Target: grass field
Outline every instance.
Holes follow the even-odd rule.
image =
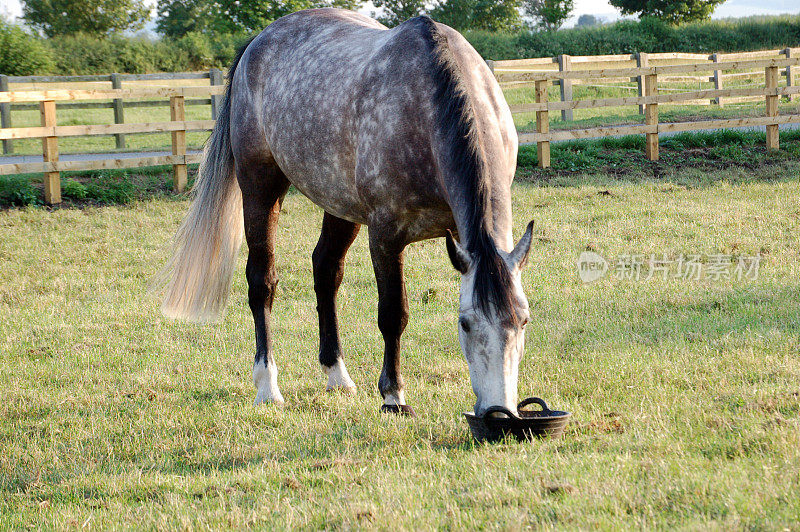
[[[800,518],[800,212],[800,161],[790,157],[758,168],[676,168],[657,176],[525,170],[513,188],[516,236],[529,218],[536,218],[537,237],[524,278],[532,315],[520,377],[520,395],[538,395],[575,415],[562,440],[474,446],[461,414],[474,400],[456,336],[458,277],[448,262],[442,240],[411,245],[406,263],[412,320],[404,337],[407,397],[420,416],[412,420],[380,416],[376,387],[382,348],[375,318],[377,303],[364,231],[350,252],[339,302],[346,361],[360,392],[354,397],[326,394],[317,359],[316,317],[310,263],[322,213],[296,192],[287,196],[278,239],[279,289],[274,308],[275,346],[286,409],[252,407],[253,331],[245,296],[243,251],[224,322],[204,327],[164,320],[145,285],[167,256],[164,247],[189,205],[184,197],[158,196],[121,206],[0,210],[0,388],[0,528],[295,528],[456,529],[586,528],[797,529]],[[575,260],[588,247],[609,259],[631,253],[762,255],[757,280],[603,280],[585,286],[578,278]]]

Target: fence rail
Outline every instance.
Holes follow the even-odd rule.
[[[536,113],[536,131],[520,133],[520,142],[536,143],[540,167],[550,166],[550,142],[554,141],[619,135],[642,134],[646,135],[646,154],[649,160],[658,160],[658,134],[668,132],[766,125],[768,149],[778,149],[778,129],[781,124],[800,123],[800,114],[778,115],[778,99],[800,94],[800,86],[795,86],[794,69],[800,66],[800,48],[738,54],[648,54],[547,58],[488,62],[502,86],[533,85],[536,102],[511,105],[512,113]],[[111,169],[161,165],[173,165],[175,190],[183,191],[187,180],[186,165],[199,162],[200,154],[186,154],[186,131],[209,131],[214,125],[220,96],[225,92],[220,71],[205,73],[47,77],[43,76],[12,77],[0,75],[0,108],[3,118],[0,140],[10,150],[12,140],[41,137],[43,144],[43,163],[0,164],[0,174],[44,173],[45,202],[56,203],[61,201],[60,171]],[[58,137],[113,135],[124,144],[124,134],[167,132],[172,133],[172,155],[78,161],[59,161]],[[743,98],[764,99],[765,116],[666,123],[659,121],[658,105],[698,102],[717,102]],[[573,109],[637,106],[644,115],[644,124],[625,125],[550,131],[550,111],[560,111],[563,119],[571,121]],[[636,83],[637,96],[574,100],[572,86],[598,81],[620,80]],[[114,108],[115,123],[92,125],[57,125],[56,104],[61,107]],[[163,105],[170,105],[170,122],[124,123],[124,108],[146,105]],[[112,82],[111,88],[31,90],[9,91],[10,83],[47,83],[56,82]],[[210,85],[190,87],[150,87],[122,88],[121,81],[205,79],[210,79]],[[762,87],[722,88],[720,80],[738,76],[746,69],[757,69],[764,81]],[[41,126],[10,128],[10,111],[16,109],[36,108],[40,110]],[[197,103],[212,104],[212,120],[185,120],[185,106]],[[714,83],[714,89],[658,91],[666,83],[683,82],[687,80]],[[560,86],[560,100],[548,101],[548,87],[554,83]],[[615,68],[576,68],[607,63]],[[778,86],[781,74],[786,78],[786,84]],[[669,64],[673,61],[692,61],[684,64]],[[696,76],[707,71],[714,75]]]
[[[38,102],[41,118],[41,127],[0,128],[0,141],[9,141],[14,139],[41,138],[43,143],[43,163],[0,164],[0,175],[20,173],[44,173],[45,202],[52,204],[61,202],[60,172],[67,171],[112,169],[164,165],[172,165],[174,174],[174,189],[179,192],[185,190],[187,179],[187,165],[200,162],[200,154],[186,154],[186,131],[205,131],[213,128],[215,120],[185,120],[186,97],[208,96],[212,99],[224,92],[224,85],[210,85],[199,87],[112,89],[67,89],[11,92],[0,92],[0,104],[23,102]],[[124,100],[137,98],[169,98],[171,120],[167,122],[127,123],[58,126],[56,116],[56,104],[73,101],[104,99]],[[77,161],[59,161],[58,138],[75,136],[115,135],[155,132],[172,132],[172,155]]]
[[[110,83],[111,89],[122,89],[125,82],[201,80],[208,79],[211,86],[224,86],[224,76],[220,69],[211,69],[206,72],[188,72],[141,74],[117,74],[54,76],[14,76],[0,75],[0,96],[3,92],[16,91],[12,85],[82,83]],[[125,123],[124,114],[125,108],[156,107],[167,105],[165,101],[123,101],[123,94],[109,102],[66,102],[59,104],[59,108],[66,109],[74,108],[85,109],[113,109],[115,124]],[[39,109],[38,104],[13,102],[0,100],[0,128],[11,128],[13,124],[12,111],[29,111]],[[219,104],[219,92],[213,93],[211,98],[186,100],[184,105],[211,105],[211,118],[216,120]],[[12,154],[14,150],[12,141],[7,139],[2,141],[4,154]],[[115,134],[117,148],[125,148],[126,143],[124,133]],[[28,92],[26,89],[15,89]]]
[[[751,52],[703,54],[677,53],[642,53],[618,55],[586,56],[572,56],[564,55],[548,58],[495,61],[488,61],[489,65],[505,87],[516,87],[528,84],[537,79],[535,75],[514,79],[513,74],[525,73],[560,72],[585,69],[587,64],[602,65],[606,67],[595,72],[606,72],[600,77],[552,78],[554,82],[561,86],[561,99],[568,102],[571,98],[570,86],[615,82],[635,82],[638,86],[621,88],[637,90],[639,96],[643,96],[643,87],[640,78],[627,75],[624,67],[673,66],[673,72],[682,72],[680,66],[685,66],[687,61],[700,65],[716,65],[712,67],[698,68],[690,75],[666,75],[669,69],[661,71],[660,83],[713,83],[716,90],[722,90],[727,83],[753,81],[764,76],[763,69],[726,73],[726,65],[735,62],[740,63],[742,68],[747,68],[746,61],[770,59],[790,59],[800,57],[800,48],[786,48]],[[788,86],[796,86],[796,73],[790,64],[778,74],[785,78]],[[723,106],[722,98],[705,101],[698,100],[690,103]],[[744,101],[753,101],[752,96],[733,99],[727,99],[724,103],[738,103]],[[669,88],[661,86],[661,90],[680,92],[682,89]],[[711,75],[696,75],[700,70],[709,71]],[[562,111],[562,118],[570,119],[569,113]],[[644,115],[644,107],[640,105],[639,113]],[[615,78],[611,71],[616,71],[619,75]],[[788,97],[793,100],[795,92]]]

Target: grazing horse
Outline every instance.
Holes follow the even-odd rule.
[[[517,245],[513,246],[510,186],[515,172],[518,142],[511,115],[497,82],[483,60],[459,33],[422,15],[391,29],[355,12],[327,8],[300,11],[273,22],[239,53],[229,71],[229,82],[216,125],[206,145],[191,207],[177,234],[173,256],[162,273],[163,311],[167,316],[206,321],[215,319],[224,307],[243,232],[249,248],[246,270],[256,343],[253,377],[257,392],[255,403],[282,402],[270,330],[270,315],[277,282],[274,250],[277,222],[283,198],[291,184],[325,211],[319,240],[312,257],[320,336],[319,359],[330,389],[355,390],[342,358],[335,298],[343,276],[344,257],[362,225],[368,226],[369,246],[378,288],[378,325],[385,341],[384,360],[378,386],[384,400],[383,411],[414,414],[405,401],[399,358],[401,337],[409,317],[403,274],[404,248],[412,242],[444,236],[452,265],[461,273],[459,339],[468,364],[479,415],[491,406],[516,407],[518,371],[529,307],[519,279],[531,245],[532,221]]]

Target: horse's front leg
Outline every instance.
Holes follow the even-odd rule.
[[[355,385],[350,377],[342,359],[336,307],[336,296],[343,277],[344,269],[344,260],[346,253],[358,234],[361,225],[335,217],[326,212],[324,216],[320,238],[312,256],[314,281],[314,287],[316,292],[320,339],[319,360],[323,370],[327,376],[327,390],[339,389],[351,393],[355,391]]]
[[[382,235],[380,230],[370,227],[370,250],[378,288],[378,325],[385,342],[384,361],[378,387],[385,401],[381,410],[385,412],[413,415],[413,410],[405,404],[404,384],[400,369],[400,339],[408,321],[408,305],[403,274],[403,266],[405,242],[389,239]]]

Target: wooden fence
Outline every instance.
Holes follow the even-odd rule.
[[[211,86],[224,85],[224,75],[220,69],[211,69],[206,72],[189,72],[142,74],[122,74],[55,76],[14,76],[0,75],[0,90],[5,92],[24,89],[15,89],[15,85],[63,84],[76,82],[97,84],[110,83],[110,89],[123,89],[123,82],[200,80],[208,79]],[[115,124],[125,123],[124,114],[125,108],[162,106],[164,102],[154,101],[125,101],[118,98],[110,102],[68,102],[58,105],[63,109],[75,108],[88,109],[109,108],[113,109]],[[1,103],[0,108],[0,128],[13,128],[12,111],[31,110],[38,110],[38,103]],[[220,99],[219,95],[212,95],[211,98],[186,100],[185,105],[211,105],[211,119],[216,120]],[[3,154],[13,154],[13,140],[2,140]],[[115,134],[116,147],[123,150],[126,146],[125,137],[123,133]]]
[[[761,59],[787,59],[800,57],[800,47],[759,51],[723,54],[659,53],[645,53],[593,56],[579,56],[561,55],[553,57],[515,60],[487,61],[491,69],[500,78],[507,73],[534,72],[567,72],[575,70],[587,70],[637,68],[693,63],[697,64],[725,63]],[[710,75],[676,74],[660,77],[661,90],[679,92],[686,89],[669,87],[670,84],[705,83],[713,83],[715,89],[720,90],[727,87],[732,83],[753,82],[764,76],[763,70],[754,70],[726,73],[723,69],[715,68]],[[634,82],[636,86],[618,86],[616,88],[638,90],[638,96],[645,95],[641,78],[605,77],[600,79],[566,79],[559,83],[561,102],[572,101],[573,85],[579,84],[605,87],[614,82]],[[786,86],[797,85],[796,71],[790,66],[779,73],[786,78]],[[697,100],[686,102],[695,105],[723,105],[722,97],[708,100]],[[725,103],[736,103],[746,101],[753,101],[753,97],[740,97],[725,100]],[[561,115],[563,120],[572,120],[572,109],[561,109]],[[505,87],[518,86],[522,83],[506,82]],[[639,111],[642,116],[645,112],[644,106],[640,106]]]
[[[779,97],[791,98],[800,92],[794,82],[793,69],[800,65],[800,55],[786,49],[780,58],[766,56],[775,51],[740,54],[744,59],[729,61],[719,54],[712,58],[690,54],[657,54],[630,56],[559,57],[542,59],[489,62],[503,87],[534,86],[535,102],[511,105],[512,113],[536,113],[536,132],[519,134],[520,143],[537,143],[540,167],[550,166],[550,141],[635,134],[646,134],[646,155],[651,160],[658,160],[658,134],[668,132],[766,125],[768,148],[777,148],[779,124],[800,123],[800,114],[778,115]],[[172,88],[141,87],[131,88],[4,91],[0,88],[0,110],[40,108],[41,127],[0,127],[0,141],[6,142],[26,138],[42,138],[44,162],[19,164],[0,164],[0,174],[44,173],[45,202],[57,203],[61,200],[60,171],[110,169],[173,164],[175,191],[184,191],[187,178],[186,165],[199,162],[200,154],[186,154],[186,131],[204,131],[213,129],[217,100],[224,91],[220,76],[216,81],[213,73],[196,73],[192,79],[210,77],[212,84],[207,86]],[[58,138],[72,136],[116,135],[154,132],[172,132],[172,155],[77,161],[58,161]],[[659,122],[658,104],[713,102],[735,98],[756,98],[765,100],[766,115],[758,117],[667,123]],[[570,119],[573,109],[638,106],[644,115],[644,124],[550,131],[550,111],[562,111],[562,118]],[[636,82],[642,93],[636,96],[583,100],[572,99],[573,84],[615,81]],[[116,109],[114,124],[58,126],[55,112],[57,102],[60,107],[103,107]],[[168,98],[171,111],[170,122],[123,123],[124,115],[116,111],[126,107],[164,105]],[[761,87],[722,88],[721,81],[745,73],[752,77],[754,68],[765,77]],[[709,82],[719,80],[713,89],[658,92],[664,83],[684,82],[688,79]],[[212,120],[185,121],[185,104],[212,104]],[[188,79],[185,74],[158,74],[143,76],[117,76],[117,87],[121,79]],[[69,81],[115,81],[112,76],[69,76]],[[548,101],[548,87],[554,83],[560,85],[560,101]],[[575,68],[582,63],[611,64],[617,68],[586,69]],[[8,78],[7,82],[32,82],[53,78]],[[779,84],[780,73],[785,75],[787,84]],[[680,60],[685,64],[668,64]]]
[[[561,60],[558,69],[544,70],[529,70],[531,60],[507,61],[490,64],[502,87],[535,86],[535,103],[511,105],[512,113],[536,113],[536,133],[520,133],[520,143],[537,143],[539,166],[545,168],[550,166],[550,141],[636,134],[646,134],[646,154],[649,160],[658,160],[658,133],[754,126],[766,126],[768,149],[778,149],[778,125],[789,123],[800,123],[800,114],[778,115],[778,101],[780,97],[791,98],[800,92],[800,87],[793,84],[793,69],[800,65],[800,57],[787,50],[783,59],[748,59],[733,61],[717,61],[624,68],[609,68],[586,70],[563,68],[568,62]],[[722,99],[764,99],[765,116],[666,123],[659,123],[658,104],[688,104],[698,102],[718,102]],[[638,106],[646,116],[643,124],[550,131],[550,111],[562,111],[562,118],[569,120],[573,109]],[[659,88],[664,79],[670,81],[692,79],[719,80],[745,73],[752,77],[754,68],[763,72],[764,80],[762,87],[718,88],[687,91],[660,93]],[[574,83],[590,83],[611,80],[636,81],[642,92],[638,96],[580,100],[573,100],[571,88]],[[548,101],[548,88],[552,82],[560,85],[561,101]],[[690,54],[671,54],[675,59],[691,59]],[[785,74],[788,85],[778,85],[781,72]],[[771,52],[755,52],[739,55],[757,57]],[[712,77],[697,75],[705,72],[715,72]],[[600,60],[621,56],[602,56]]]
[[[0,129],[0,141],[27,138],[41,138],[43,142],[43,162],[0,165],[0,174],[35,173],[44,172],[45,201],[50,204],[61,202],[60,171],[109,169],[164,165],[173,165],[175,191],[183,191],[186,186],[187,176],[186,165],[199,162],[200,154],[186,154],[186,130],[211,130],[215,120],[185,121],[185,106],[188,98],[220,96],[224,91],[224,85],[200,87],[79,90],[72,89],[62,90],[0,92],[0,103],[38,102],[41,118],[41,127],[7,128]],[[58,137],[108,135],[153,132],[172,132],[172,155],[165,156],[71,161],[59,161]],[[122,100],[143,98],[169,100],[172,120],[165,122],[58,126],[56,118],[56,102],[70,102],[78,100]]]

